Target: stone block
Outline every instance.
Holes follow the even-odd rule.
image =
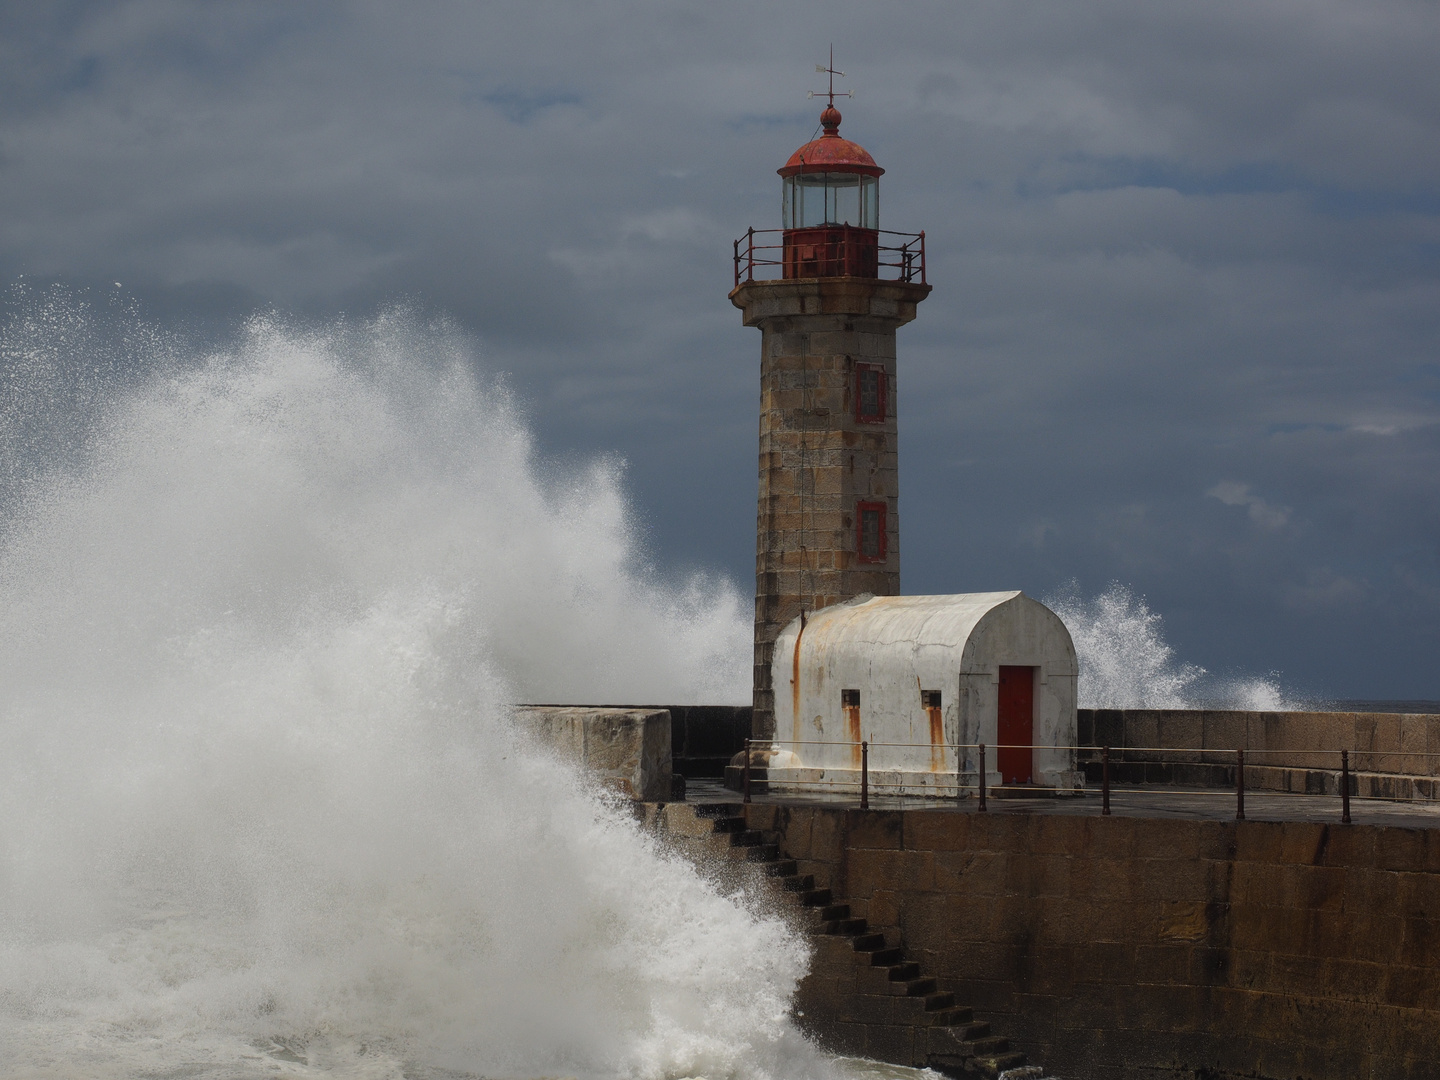
[[[767,831],[775,830],[779,815],[785,808],[776,805],[751,803],[743,806],[743,815],[748,829]]]
[[[1132,861],[1115,858],[1092,858],[1078,857],[1071,860],[1069,870],[1068,896],[1078,900],[1093,901],[1128,901],[1132,897],[1134,881]]]
[[[1349,868],[1369,867],[1374,865],[1376,831],[1371,827],[1342,826],[1331,827],[1323,862],[1327,865],[1342,866]]]
[[[1201,746],[1207,749],[1230,750],[1247,747],[1249,735],[1247,716],[1244,712],[1226,711],[1206,711],[1202,717]]]
[[[1279,824],[1282,834],[1280,860],[1286,863],[1312,865],[1319,863],[1328,845],[1328,826],[1308,822],[1288,821]]]
[[[1083,825],[1085,819],[1066,815],[1036,816],[1033,821],[1028,849],[1031,853],[1039,855],[1061,855],[1070,856],[1083,853],[1086,847],[1087,832]]]
[[[1174,1045],[1177,1036],[1196,1030],[1197,993],[1193,987],[1161,983],[1143,983],[1125,988],[1121,995],[1121,1013],[1117,1025],[1129,1030],[1147,1033],[1151,1038],[1163,1032],[1167,1044]]]
[[[1076,975],[1078,980],[1088,982],[1101,982],[1120,987],[1133,985],[1136,975],[1136,950],[1134,945],[1121,941],[1097,941],[1077,948],[1075,954]]]
[[[1126,710],[1124,716],[1125,730],[1123,742],[1124,747],[1139,747],[1152,748],[1162,746],[1159,717],[1154,711],[1144,710]]]
[[[843,862],[846,839],[846,811],[829,807],[816,807],[812,818],[810,834],[811,838],[810,857],[833,866],[838,866]]]
[[[1235,856],[1235,831],[1233,822],[1219,821],[1198,821],[1192,823],[1196,836],[1196,856],[1204,860],[1227,861],[1233,860]]]
[[[1383,993],[1383,999],[1386,1004],[1407,1009],[1437,1010],[1440,1006],[1440,979],[1434,967],[1424,967],[1409,965],[1394,965],[1386,968]]]
[[[858,849],[866,848],[899,849],[902,845],[904,813],[897,811],[871,811],[851,810],[846,812],[847,846]]]
[[[1158,905],[1137,905],[1127,902],[1097,902],[1089,905],[1083,911],[1083,922],[1077,921],[1077,931],[1085,934],[1085,941],[1119,943],[1153,939],[1161,913]]]
[[[888,992],[877,994],[853,993],[849,995],[836,1019],[871,1025],[894,1026],[907,1026],[917,1023],[917,1012],[923,1012],[923,1000],[901,996]]]
[[[1318,962],[1313,955],[1295,953],[1273,953],[1270,958],[1269,987],[1282,987],[1287,994],[1324,997],[1328,990],[1326,982],[1327,970],[1325,962]]]
[[[1196,944],[1207,939],[1212,923],[1212,906],[1202,900],[1164,902],[1159,906],[1157,939],[1166,946]]]
[[[1388,875],[1396,881],[1397,904],[1394,909],[1408,918],[1440,919],[1440,875],[1429,873]]]
[[[1355,1001],[1378,1001],[1383,997],[1386,967],[1370,961],[1340,957],[1333,957],[1324,961],[1325,976],[1328,991],[1332,996]]]
[[[1126,818],[1097,816],[1084,818],[1083,850],[1093,858],[1129,859],[1135,851],[1135,834]]]
[[[994,813],[981,814],[972,811],[969,829],[971,848],[975,850],[1002,851],[1007,852],[1024,851],[1030,827],[1029,815]]]
[[[714,825],[713,819],[699,817],[695,812],[695,808],[684,803],[672,803],[656,805],[654,822],[656,829],[669,835],[697,839],[704,839],[713,835]]]
[[[1069,895],[1070,880],[1069,857],[1061,855],[1027,855],[1010,859],[1007,868],[1006,883],[1007,889],[1011,894],[1023,897],[1063,897]]]
[[[912,850],[947,851],[961,851],[969,847],[969,814],[946,811],[910,811],[905,816],[902,841],[905,847]]]
[[[1405,921],[1397,915],[1369,912],[1359,916],[1323,917],[1317,920],[1321,931],[1316,943],[1317,951],[1323,950],[1324,955],[1345,956],[1362,959],[1368,958],[1384,964],[1397,964],[1406,962],[1404,951]],[[1336,925],[1340,918],[1345,919],[1342,924]]]
[[[964,892],[988,896],[1000,895],[1005,892],[1006,866],[1009,857],[998,852],[952,851],[934,851],[933,858],[935,889],[946,892]]]
[[[1242,950],[1204,946],[1193,947],[1190,953],[1191,972],[1190,980],[1193,985],[1204,987],[1223,986],[1233,981],[1236,959]],[[1258,953],[1262,957],[1268,954]]]
[[[1198,831],[1195,827],[1195,822],[1179,820],[1132,819],[1132,830],[1134,838],[1134,856],[1139,859],[1173,859],[1192,860],[1199,857],[1198,844]]]
[[[1423,872],[1428,869],[1428,838],[1425,831],[1407,828],[1383,827],[1375,830],[1375,866],[1380,869],[1407,872]]]
[[[923,1033],[925,1029],[906,1025],[892,1025],[877,1024],[866,1026],[866,1033],[864,1054],[872,1059],[907,1064],[924,1064],[924,1055],[916,1059],[915,1044],[917,1030]]]
[[[511,713],[518,727],[563,758],[577,763],[602,782],[633,799],[644,801],[662,801],[670,799],[671,779],[671,717],[667,710],[571,707],[567,706],[516,706]]]
[[[790,858],[803,859],[809,858],[812,853],[811,831],[816,812],[814,808],[803,806],[786,806],[775,822],[775,827],[779,834],[779,847],[783,853]]]
[[[889,928],[899,928],[901,924],[901,913],[904,908],[899,891],[888,889],[876,889],[870,896],[865,916],[872,928],[883,930]]]
[[[1237,862],[1256,862],[1274,865],[1282,861],[1284,846],[1283,822],[1241,821],[1235,823],[1235,858]]]
[[[1314,910],[1337,911],[1343,909],[1346,892],[1347,871],[1339,868],[1314,866],[1301,867],[1287,867],[1287,898],[1292,906]]]
[[[1158,741],[1148,745],[1184,750],[1188,748],[1198,749],[1204,745],[1204,714],[1197,711],[1177,711],[1168,714],[1162,723],[1157,724]],[[1171,760],[1199,760],[1199,756],[1177,753],[1166,756]]]
[[[876,891],[889,887],[906,892],[925,892],[934,888],[934,853],[867,848],[857,848],[849,850],[847,864],[847,887],[850,893],[857,896],[870,896]]]

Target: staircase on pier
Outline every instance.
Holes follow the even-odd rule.
[[[810,972],[802,982],[796,998],[796,1018],[801,1027],[827,1050],[916,1067],[929,1067],[953,1076],[1040,1080],[1044,1070],[1026,1064],[1025,1054],[1011,1049],[1008,1040],[991,1032],[989,1023],[975,1020],[972,1009],[961,1005],[905,955],[897,933],[877,931],[812,875],[804,872],[779,849],[776,837],[748,827],[741,804],[671,804],[645,807],[651,825],[677,842],[698,845],[704,852],[755,866],[797,909],[815,947]]]

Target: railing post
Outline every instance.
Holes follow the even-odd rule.
[[[1342,823],[1351,823],[1350,796],[1350,775],[1348,750],[1342,750],[1342,768],[1341,783],[1342,805]]]
[[[987,810],[986,795],[986,747],[982,742],[978,747],[978,768],[979,800],[978,811],[983,812]]]
[[[1245,794],[1244,781],[1244,749],[1237,749],[1236,784],[1237,801],[1236,820],[1246,820],[1244,798]]]
[[[751,803],[751,739],[747,738],[744,742],[744,757],[742,769],[742,776],[743,802],[747,804]]]
[[[1110,748],[1107,744],[1102,749],[1102,815],[1109,816],[1111,812],[1110,803]]]
[[[860,801],[860,809],[868,810],[868,741],[862,741],[861,745],[862,755]]]
[[[926,284],[925,234],[923,230],[919,233],[920,245],[921,285]]]

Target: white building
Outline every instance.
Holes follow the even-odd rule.
[[[868,743],[869,786],[873,794],[955,793],[957,788],[975,790],[979,744],[986,744],[986,780],[990,788],[1049,788],[1064,794],[1083,785],[1075,764],[1077,658],[1069,633],[1059,617],[1041,603],[1015,591],[959,595],[859,597],[792,620],[776,640],[772,670],[776,727],[765,778],[772,790],[857,790],[863,741]]]

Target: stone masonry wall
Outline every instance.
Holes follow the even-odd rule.
[[[743,312],[745,324],[762,330],[757,523],[753,734],[764,739],[773,735],[773,692],[769,683],[773,644],[781,629],[804,610],[813,610],[860,594],[893,595],[899,592],[898,456],[896,412],[896,329],[915,317],[916,306],[930,287],[889,281],[836,278],[744,283],[730,297]],[[862,500],[886,505],[885,558],[879,562],[860,562],[856,548],[856,504]],[[885,415],[880,423],[856,421],[854,387],[859,364],[871,365],[883,372]]]
[[[897,933],[911,960],[1052,1074],[1069,1078],[1229,1080],[1431,1080],[1440,1075],[1440,831],[1364,826],[942,811],[882,812],[758,804],[745,807],[751,827],[779,831],[781,849],[877,927]],[[846,1011],[813,977],[801,995],[812,1023]]]
[[[1234,786],[1234,769],[1228,754],[1194,752],[1247,750],[1246,785],[1252,789],[1338,795],[1340,780],[1339,750],[1350,751],[1351,793],[1363,797],[1440,800],[1440,715],[1360,712],[1082,709],[1078,711],[1078,740],[1081,746],[1111,746],[1112,782],[1223,787]],[[1091,784],[1099,782],[1099,754],[1082,752],[1080,756]],[[1138,750],[1134,747],[1165,748],[1161,750]]]

